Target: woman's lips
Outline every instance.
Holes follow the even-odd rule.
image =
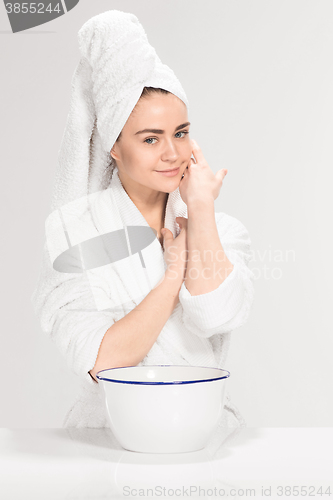
[[[180,169],[179,167],[176,169],[165,171],[156,171],[159,173],[165,176],[174,176],[178,174]]]

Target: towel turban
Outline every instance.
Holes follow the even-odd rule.
[[[111,149],[140,97],[144,87],[149,86],[165,89],[177,96],[189,107],[186,95],[179,81],[172,70],[159,59],[154,48],[150,45],[144,29],[135,15],[116,10],[110,10],[90,18],[77,33],[81,58],[73,75],[70,107],[59,153],[51,204],[51,212],[74,200],[100,190],[107,188],[111,180],[113,160],[110,155]]]

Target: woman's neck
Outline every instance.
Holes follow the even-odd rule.
[[[150,225],[156,229],[155,225],[159,233],[164,224],[165,214],[169,193],[166,193],[152,190],[148,188],[139,186],[133,186],[129,179],[124,182],[118,168],[118,176],[123,187],[129,197]]]

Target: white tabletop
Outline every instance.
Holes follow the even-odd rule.
[[[295,496],[325,500],[333,500],[333,427],[327,428],[251,428],[225,429],[214,435],[205,449],[192,453],[162,455],[134,453],[122,449],[113,436],[110,429],[0,429],[0,499],[40,500],[82,499],[155,498],[222,498],[228,496],[247,498],[285,498],[294,499]]]

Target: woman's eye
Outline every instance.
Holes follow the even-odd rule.
[[[148,141],[158,140],[155,138],[148,138],[143,142],[145,142],[148,144],[152,144],[152,142],[146,142]]]
[[[185,135],[189,133],[188,131],[180,131],[182,132],[177,132],[177,134],[185,134]]]
[[[144,140],[145,143],[150,144],[155,144],[152,142],[149,141],[155,141],[158,139],[156,138],[148,138]],[[189,131],[180,131],[182,132],[177,132],[176,135],[179,134],[184,134],[184,136],[182,137],[177,137],[179,138],[183,138],[187,135],[185,134],[189,134]]]

